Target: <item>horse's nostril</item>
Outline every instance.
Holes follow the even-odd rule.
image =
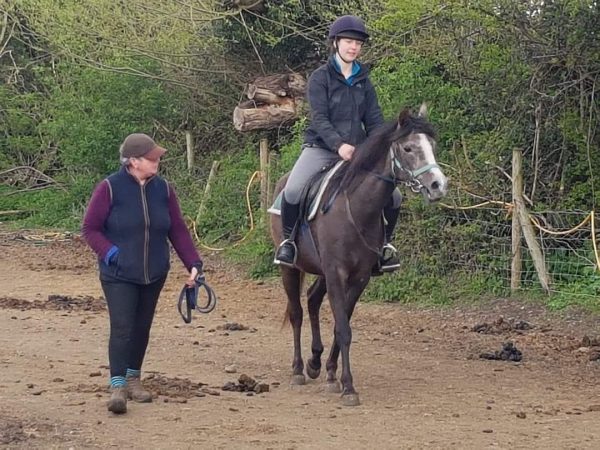
[[[435,191],[439,190],[440,188],[440,183],[438,181],[434,181],[431,186],[431,189]]]

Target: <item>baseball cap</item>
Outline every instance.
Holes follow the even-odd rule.
[[[121,157],[130,158],[134,157],[136,158],[143,157],[147,159],[155,161],[159,159],[167,150],[162,147],[158,146],[154,140],[148,135],[141,133],[134,133],[127,136],[120,147],[120,151]]]

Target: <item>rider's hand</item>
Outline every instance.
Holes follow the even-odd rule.
[[[351,160],[352,157],[355,150],[355,147],[349,144],[343,144],[338,148],[338,153],[343,160],[347,161]]]

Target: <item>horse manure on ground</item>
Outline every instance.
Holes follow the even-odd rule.
[[[175,377],[171,378],[158,374],[151,373],[142,380],[144,387],[152,393],[154,397],[161,396],[182,399],[188,399],[194,397],[204,397],[205,395],[201,390],[203,386],[206,386],[206,383],[194,382],[188,379]]]
[[[216,326],[218,330],[235,331],[242,331],[249,330],[249,327],[246,326],[242,324],[234,322],[228,322],[223,325]]]
[[[8,449],[12,445],[18,445],[19,448],[34,448],[33,444],[30,446],[24,442],[42,435],[47,435],[58,432],[53,424],[36,422],[28,420],[24,422],[23,421],[0,415],[0,445],[9,445]]]
[[[49,295],[46,302],[40,301],[32,301],[21,299],[6,297],[0,297],[0,309],[15,309],[23,311],[35,309],[63,311],[102,311],[106,309],[106,305],[103,298],[97,298],[90,296],[80,296],[74,297],[62,295]]]
[[[580,347],[600,347],[600,338],[596,337],[592,337],[585,335],[582,339]]]
[[[526,331],[535,328],[531,324],[525,321],[521,320],[506,320],[502,317],[499,317],[496,321],[489,323],[485,322],[480,324],[475,325],[472,329],[473,332],[484,334],[500,334],[508,332],[517,331]]]
[[[98,311],[106,310],[106,304],[104,299],[90,296],[81,296],[75,297],[59,295],[48,295],[47,305],[54,305],[48,309],[69,310]]]
[[[480,354],[480,359],[495,360],[510,361],[517,362],[522,360],[522,352],[511,342],[507,342],[502,345],[502,349],[500,351],[490,352],[485,352]]]
[[[24,431],[24,427],[22,423],[18,421],[10,420],[2,420],[3,424],[0,428],[0,445],[4,445],[13,444],[24,441],[28,439],[28,437]]]
[[[255,380],[247,375],[242,373],[238,379],[238,383],[232,382],[227,382],[221,389],[225,391],[244,392],[253,392],[259,394],[265,392],[269,392],[269,385],[265,383],[260,383]]]

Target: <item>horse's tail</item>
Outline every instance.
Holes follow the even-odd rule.
[[[290,303],[289,296],[286,303],[286,307],[283,318],[281,326],[281,330],[291,323],[290,315],[291,317]],[[298,298],[300,302],[301,300],[304,283],[306,273],[301,271],[299,276],[298,289]]]

